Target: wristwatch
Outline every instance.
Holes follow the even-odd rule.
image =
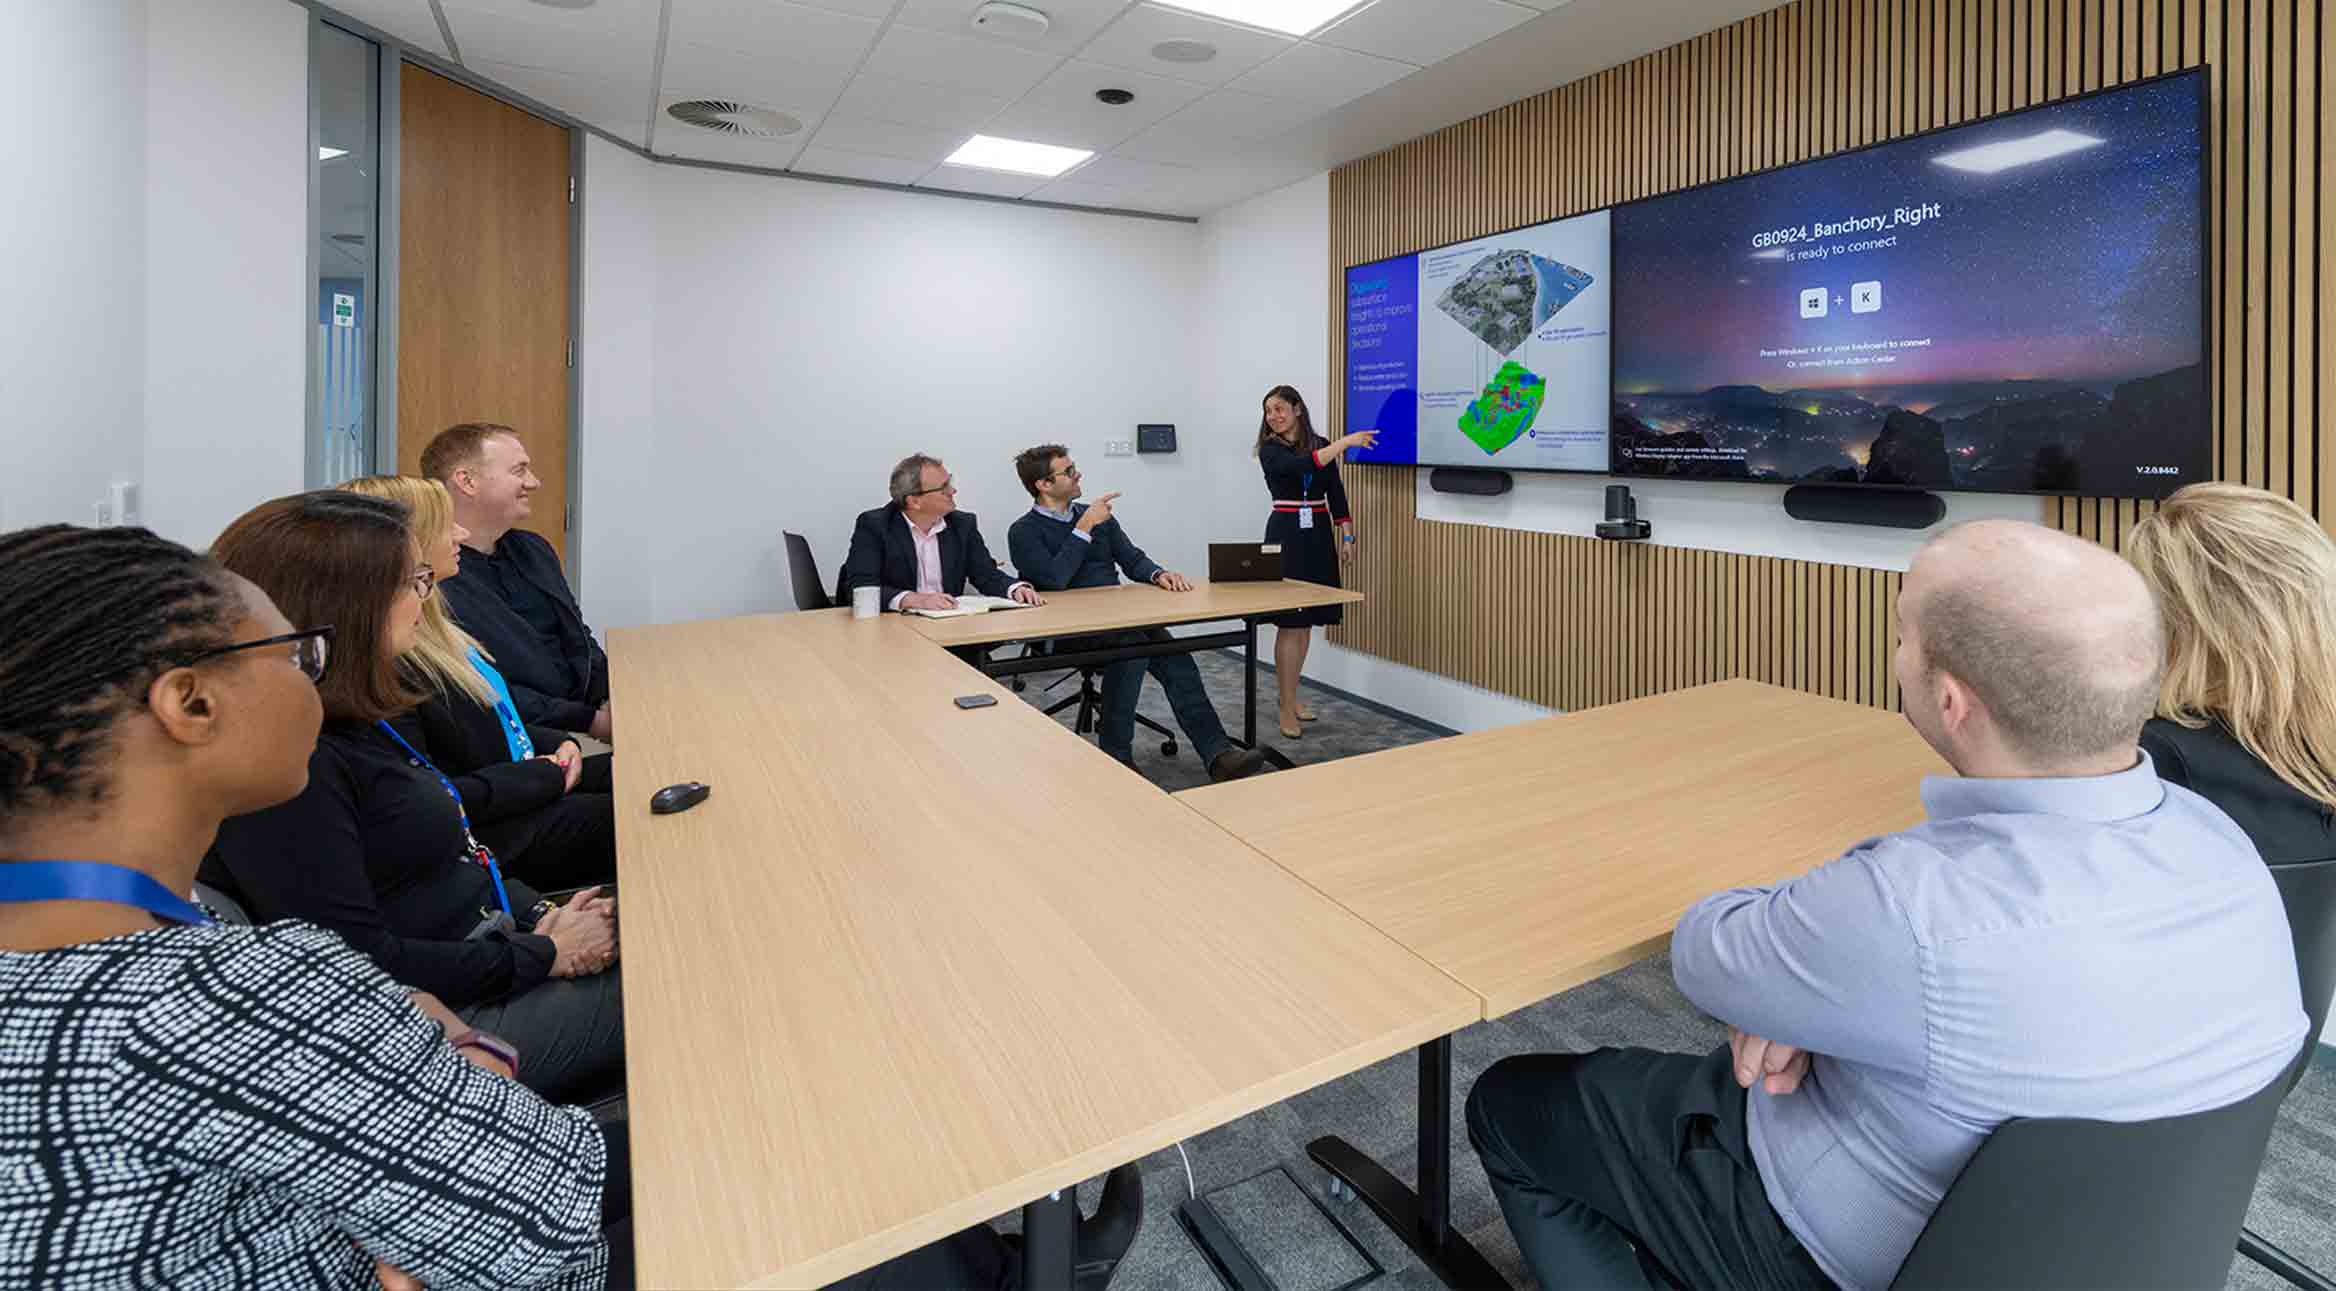
[[[515,1078],[519,1070],[519,1053],[515,1045],[504,1039],[486,1031],[474,1028],[461,1032],[450,1039],[449,1044],[456,1050],[475,1049],[504,1064]]]

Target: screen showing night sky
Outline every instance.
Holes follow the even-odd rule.
[[[1613,216],[1614,472],[1632,475],[2154,498],[2207,476],[2209,441],[2202,339],[2201,73],[2194,72],[1621,207]]]

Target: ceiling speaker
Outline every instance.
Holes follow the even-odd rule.
[[[1202,41],[1186,39],[1172,39],[1155,44],[1150,51],[1153,58],[1165,62],[1181,64],[1198,64],[1212,60],[1219,53],[1215,46]]]

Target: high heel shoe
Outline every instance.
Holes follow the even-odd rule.
[[[1286,714],[1277,718],[1279,732],[1283,738],[1293,740],[1302,739],[1304,730]]]

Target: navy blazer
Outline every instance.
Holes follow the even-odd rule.
[[[918,562],[908,520],[897,503],[861,513],[856,522],[845,564],[842,600],[848,602],[853,588],[879,586],[882,609],[890,610],[896,595],[917,590]],[[1015,583],[1000,570],[981,537],[974,513],[958,510],[947,516],[939,540],[943,592],[952,596],[961,595],[968,580],[983,594],[1005,598]]]
[[[505,601],[494,583],[484,573],[461,573],[436,585],[454,619],[484,647],[508,683],[516,710],[527,723],[571,731],[587,731],[601,703],[608,698],[606,657],[583,618],[555,551],[543,537],[525,530],[511,530],[495,546],[496,559],[551,601],[560,620],[557,639],[545,639]]]

